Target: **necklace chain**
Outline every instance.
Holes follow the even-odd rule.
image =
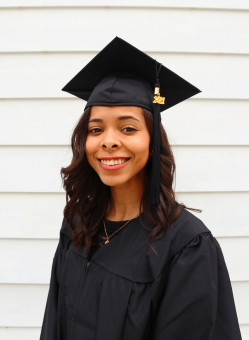
[[[105,242],[106,245],[109,241],[110,237],[111,237],[117,232],[130,222],[132,219],[131,219],[128,221],[121,227],[117,230],[111,235],[110,234],[109,238],[106,230],[104,219],[103,222],[105,231],[107,239]],[[140,214],[136,215],[133,219],[139,216],[139,215]]]

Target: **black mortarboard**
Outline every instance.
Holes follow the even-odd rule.
[[[193,96],[201,91],[197,88],[146,54],[120,38],[116,37],[103,49],[73,78],[61,89],[88,102],[84,108],[95,105],[104,106],[138,106],[146,109],[152,112],[154,116],[153,139],[153,159],[152,172],[151,203],[156,205],[159,201],[160,181],[160,132],[161,112]],[[159,72],[160,74],[160,85],[159,82]]]

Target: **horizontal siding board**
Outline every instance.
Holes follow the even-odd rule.
[[[41,327],[45,309],[49,286],[47,285],[4,285],[0,285],[0,297],[1,301],[0,308],[0,327]]]
[[[0,253],[0,283],[31,283],[42,284],[49,283],[51,272],[53,258],[58,244],[58,240],[26,240],[14,239],[10,240],[6,239],[1,239],[0,242],[1,246]]]
[[[249,136],[248,132],[249,120],[248,109],[249,101],[243,100],[209,100],[203,99],[199,100],[189,99],[162,113],[162,121],[168,136],[169,141],[171,145],[249,145]],[[83,113],[85,102],[79,99],[10,99],[6,100],[0,100],[0,145],[69,145],[74,127]]]
[[[49,283],[53,257],[59,240],[42,240],[0,239],[0,283],[44,284]],[[236,237],[232,238],[216,238],[222,249],[230,276],[231,281],[249,281],[249,267],[248,263],[249,253],[249,237]]]
[[[0,339],[3,340],[38,340],[40,336],[41,330],[41,328],[39,327],[32,327],[34,328],[28,327],[0,327]]]
[[[173,107],[162,114],[162,122],[166,131],[171,145],[249,145],[249,136],[247,126],[249,126],[248,101],[218,100],[192,100],[190,99]]]
[[[0,326],[3,327],[41,327],[47,298],[48,289],[48,285],[0,285],[0,296],[1,300],[0,309]],[[248,301],[249,291],[249,282],[232,282],[232,286],[239,322],[241,324],[245,325],[245,332],[248,332],[247,325],[249,322],[249,305]]]
[[[178,202],[186,205],[187,207],[201,209],[201,214],[190,210],[189,211],[204,222],[204,223],[212,232],[215,237],[217,237],[249,236],[248,205],[249,207],[249,192],[210,193],[204,192],[199,193],[176,193],[176,198]]]
[[[57,239],[59,236],[59,232],[63,217],[63,210],[66,203],[66,198],[64,193],[55,194],[39,193],[2,193],[0,196],[0,238]],[[201,209],[202,213],[197,213],[193,211],[189,211],[203,221],[206,226],[210,229],[215,237],[249,236],[248,208],[249,204],[249,192],[231,192],[227,193],[176,193],[177,202],[183,203],[188,207]]]
[[[73,8],[50,8],[8,9],[0,11],[0,30],[7,33],[2,35],[0,47],[0,52],[31,51],[79,51],[83,50],[90,51],[98,51],[117,35],[128,41],[142,50],[156,51],[234,53],[249,53],[249,45],[244,43],[248,38],[247,34],[249,27],[248,13],[243,11],[224,11],[183,9],[139,8],[112,8],[108,7],[102,8]],[[156,30],[161,34],[155,34],[155,30],[148,24],[143,25],[143,34],[133,34],[141,31],[141,23],[156,23]],[[115,26],[115,34],[112,32]]]
[[[68,147],[0,147],[0,155],[3,157],[2,161],[5,167],[1,168],[0,172],[4,177],[0,178],[0,192],[63,192],[62,184],[60,174],[61,167],[70,164],[71,152]]]
[[[61,227],[63,216],[63,210],[66,203],[66,197],[64,193],[55,194],[37,193],[22,193],[18,194],[5,193],[0,195],[0,238],[30,238],[57,239],[59,236],[59,232]]]
[[[240,329],[242,338],[244,340],[249,340],[249,325],[240,325]]]
[[[173,151],[176,163],[176,191],[184,192],[199,191],[203,192],[218,191],[248,191],[249,187],[248,175],[249,161],[249,147],[225,147],[213,146],[215,147],[189,146],[183,147],[173,146]]]
[[[82,52],[80,53],[12,53],[0,54],[0,61],[1,87],[0,98],[66,98],[73,96],[61,90],[66,83],[78,73],[97,53]],[[153,58],[161,62],[167,67],[203,91],[193,98],[230,99],[249,99],[249,56],[241,55],[197,54],[189,53],[161,53],[149,52],[148,54]]]
[[[0,0],[0,7],[4,8],[25,7],[57,7],[55,8],[62,7],[107,7],[105,6],[114,7],[149,7],[158,8],[156,7],[165,8],[197,8],[228,9],[249,9],[248,1],[244,0],[236,0],[236,2],[233,0],[221,0],[218,2],[214,0],[209,0],[208,2],[204,0],[159,0],[155,3],[152,4],[150,0],[108,0],[103,1],[101,0],[93,0],[89,3],[88,1],[84,0],[71,0],[73,1],[65,0],[36,0],[36,2],[29,0],[7,0]]]
[[[232,282],[232,286],[235,303],[236,308],[238,317],[238,320],[240,324],[249,324],[249,289],[248,291],[249,286],[249,282],[248,281],[246,282]]]
[[[249,191],[248,171],[249,165],[249,147],[247,146],[185,146],[172,146],[173,151],[176,163],[176,183],[175,190],[184,192],[241,191]],[[0,192],[63,192],[60,174],[60,170],[62,166],[69,165],[71,160],[71,152],[69,147],[60,146],[56,147],[36,146],[0,146],[0,158],[5,166],[0,168]]]
[[[77,122],[84,110],[85,102],[79,99],[19,99],[15,100],[0,100],[0,118],[1,122],[0,129],[0,145],[70,145],[73,130]]]

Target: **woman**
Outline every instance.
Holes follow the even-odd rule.
[[[67,198],[59,242],[53,262],[50,286],[40,340],[64,339],[127,340],[229,340],[240,340],[241,338],[230,279],[220,246],[209,229],[182,204],[177,203],[172,187],[175,170],[174,158],[164,129],[160,122],[160,112],[199,92],[195,87],[121,39],[117,37],[62,89],[88,101],[85,110],[73,133],[72,140],[73,159],[70,165],[61,171]],[[152,86],[156,81],[156,89],[154,97]]]

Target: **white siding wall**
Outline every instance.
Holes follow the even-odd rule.
[[[248,218],[249,196],[249,132],[249,105],[249,2],[245,0],[208,1],[198,0],[159,0],[154,2],[147,0],[94,0],[90,1],[80,0],[21,0],[0,0],[0,232],[0,339],[5,340],[38,340],[46,301],[52,260],[58,240],[65,200],[59,174],[60,168],[69,162],[71,153],[69,147],[70,137],[73,127],[83,111],[85,103],[61,91],[62,87],[101,49],[117,35],[149,54],[202,90],[201,94],[163,113],[162,119],[175,153],[177,167],[176,190],[178,200],[191,207],[203,209],[203,213],[195,215],[201,218],[221,244],[231,279],[243,340],[249,340],[249,223]]]

